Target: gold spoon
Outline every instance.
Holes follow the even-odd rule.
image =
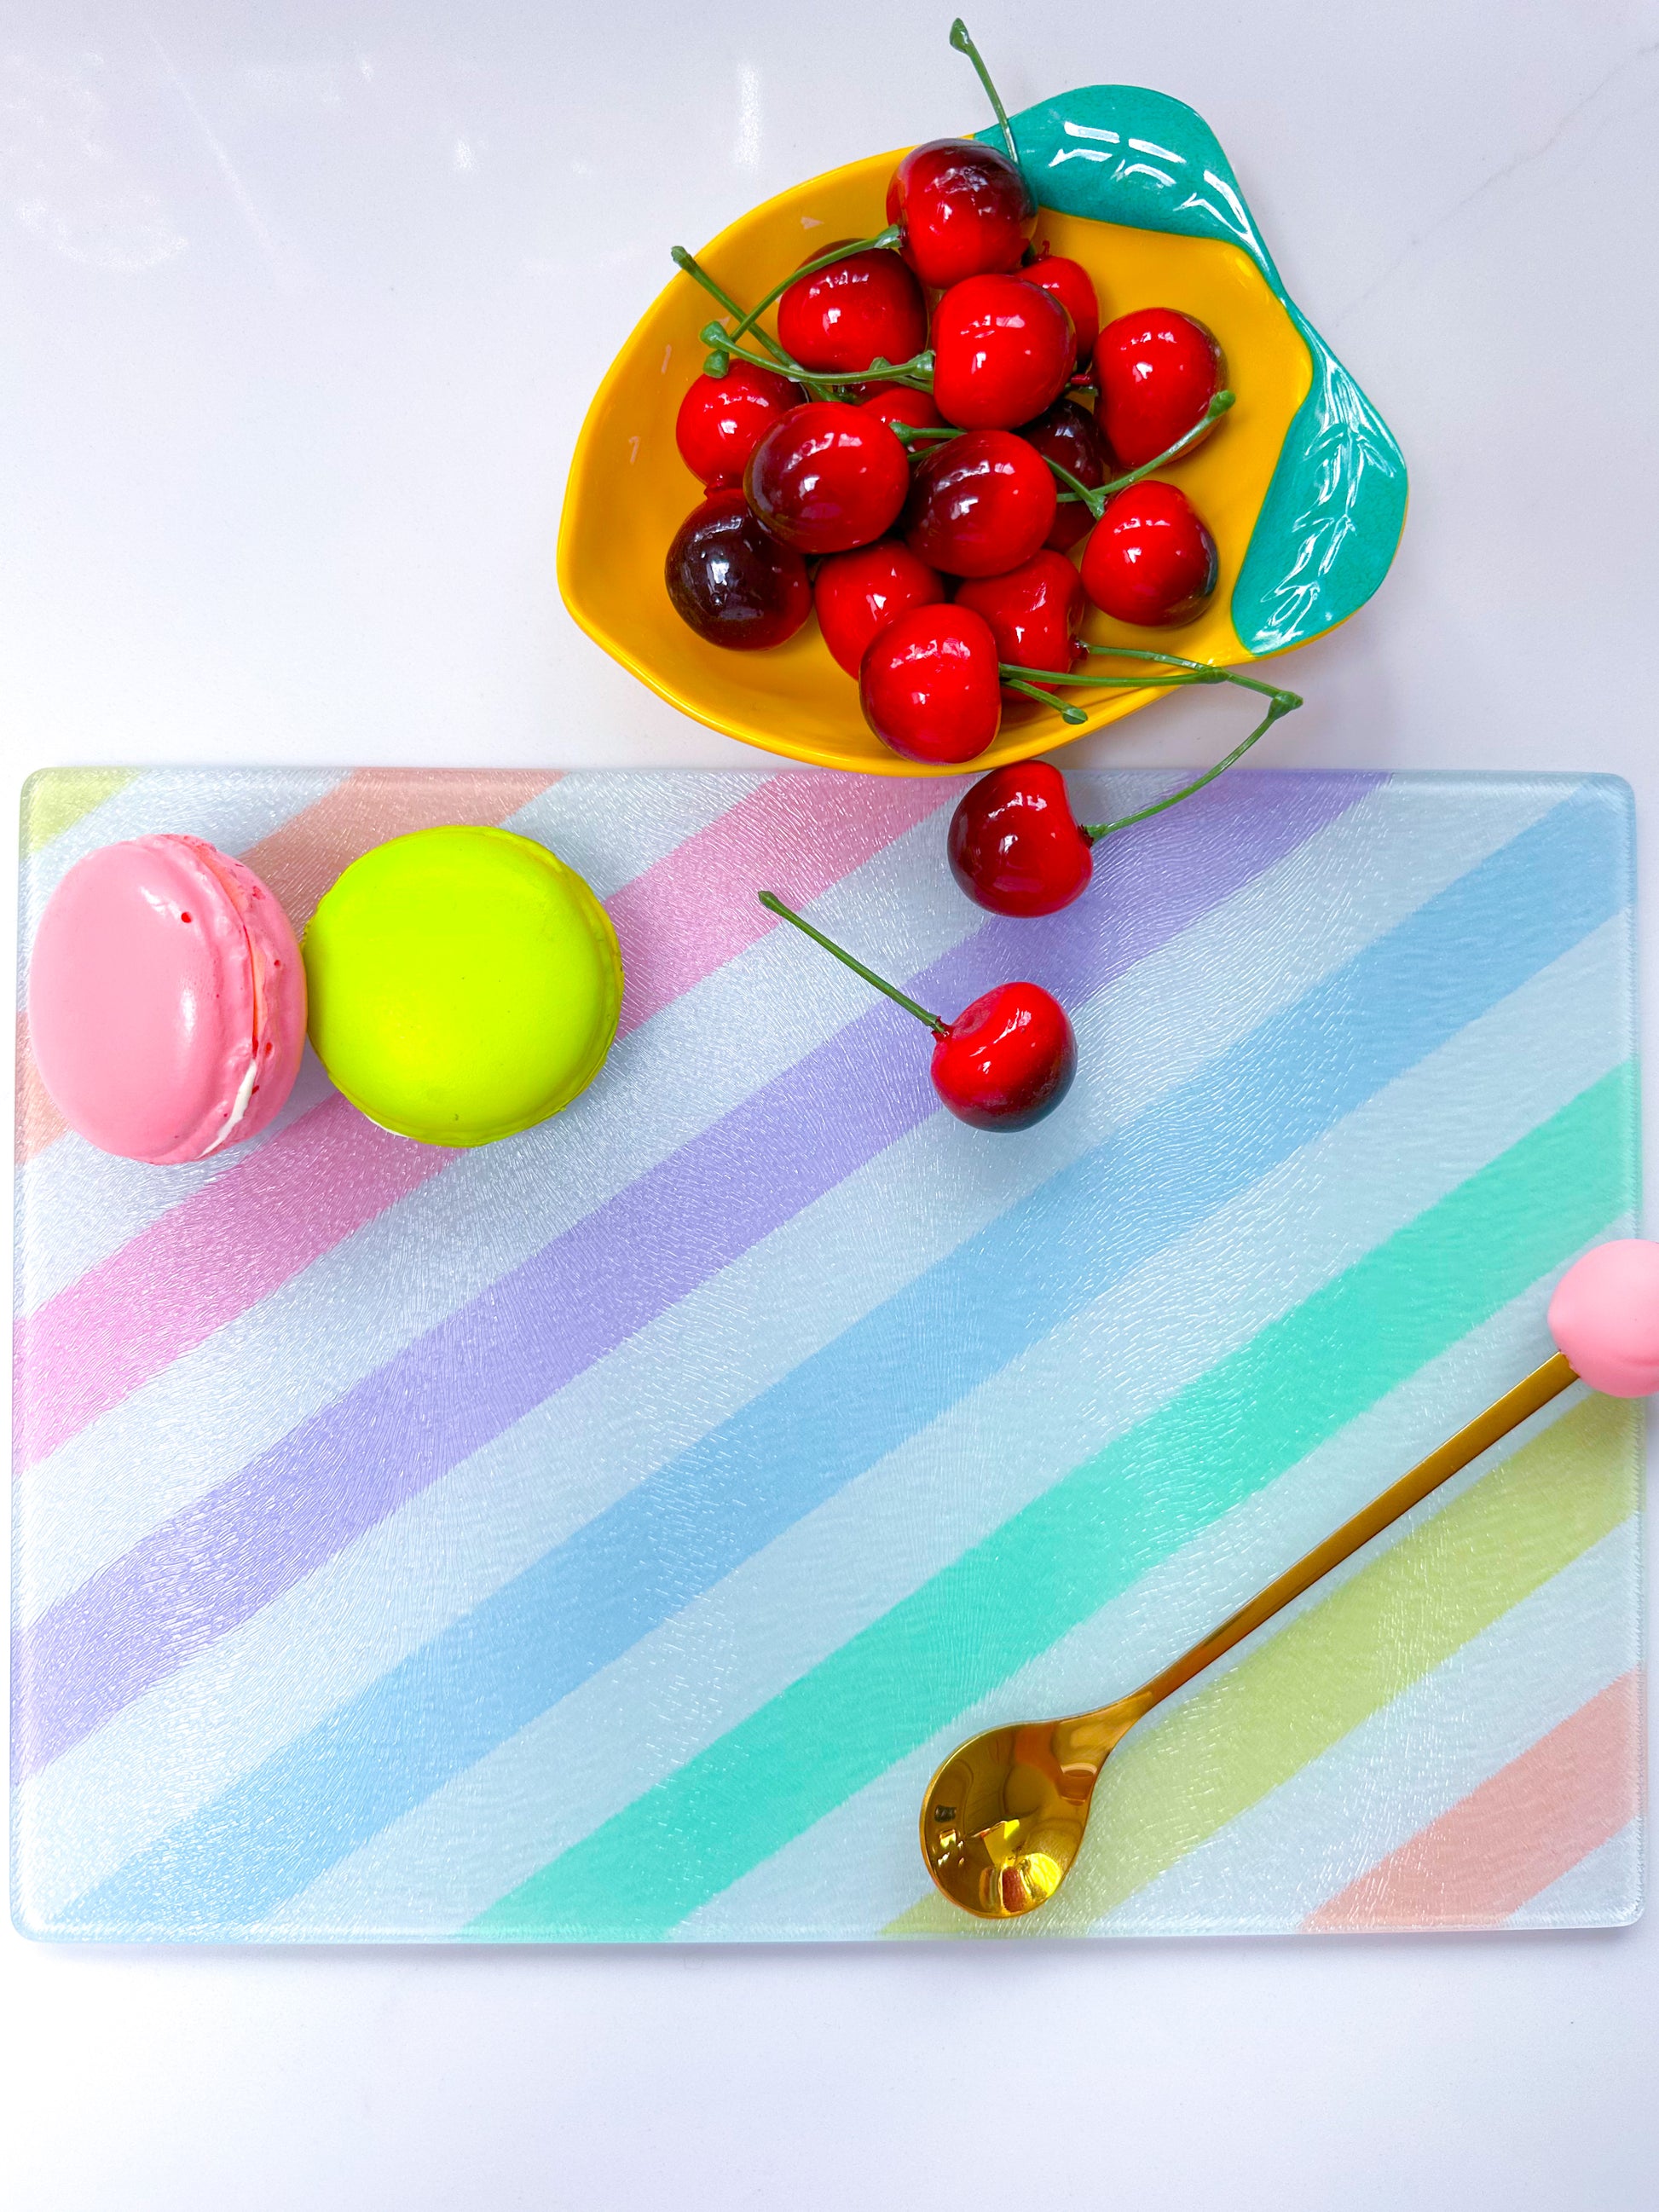
[[[920,1826],[922,1855],[935,1884],[951,1902],[981,1919],[1018,1918],[1043,1905],[1065,1881],[1080,1847],[1096,1786],[1106,1759],[1139,1720],[1577,1379],[1575,1369],[1559,1352],[1155,1677],[1124,1698],[1079,1717],[993,1729],[963,1743],[938,1768],[923,1799]]]

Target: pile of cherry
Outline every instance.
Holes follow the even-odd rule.
[[[959,763],[980,756],[997,737],[1005,701],[1032,697],[1081,722],[1059,686],[1141,684],[1147,677],[1077,673],[1091,653],[1164,665],[1164,681],[1226,680],[1176,656],[1085,645],[1077,633],[1089,602],[1125,624],[1158,629],[1191,621],[1216,589],[1217,546],[1182,490],[1155,475],[1198,445],[1231,404],[1220,347],[1201,323],[1167,307],[1136,310],[1102,326],[1095,285],[1079,262],[1030,246],[1037,215],[1001,105],[959,22],[951,40],[975,61],[1002,122],[1008,153],[971,139],[931,142],[908,153],[890,180],[885,230],[820,252],[745,313],[683,248],[673,258],[725,310],[701,334],[711,350],[678,412],[678,447],[707,494],[677,533],[666,559],[666,587],[681,618],[710,643],[746,651],[781,644],[815,611],[830,654],[858,683],[868,726],[896,754],[927,763]],[[758,320],[775,303],[776,337]]]

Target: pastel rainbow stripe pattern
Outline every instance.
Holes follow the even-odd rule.
[[[50,890],[83,851],[144,830],[189,830],[249,859],[302,920],[356,851],[427,821],[495,821],[550,843],[608,902],[629,972],[621,1038],[600,1082],[550,1126],[473,1154],[435,1152],[370,1127],[308,1066],[285,1114],[259,1140],[190,1170],[155,1170],[97,1156],[32,1099],[20,1026],[14,1616],[14,1915],[31,1935],[96,1941],[823,1940],[988,1934],[924,1893],[914,1820],[932,1764],[974,1727],[1092,1705],[1143,1678],[1545,1355],[1547,1294],[1575,1254],[1637,1218],[1631,799],[1610,779],[1237,773],[1102,850],[1089,896],[1041,924],[996,921],[960,897],[941,863],[952,784],[769,775],[152,771],[37,777],[25,797],[22,958]],[[988,1937],[1616,1923],[1641,1907],[1640,1412],[1573,1391],[1142,1727],[1111,1762],[1079,1867],[1048,1910]],[[763,882],[948,1007],[1014,973],[1048,984],[1074,1010],[1083,1071],[1063,1110],[1019,1139],[989,1140],[937,1110],[915,1026],[758,908]],[[1144,805],[1162,777],[1079,775],[1085,819]]]

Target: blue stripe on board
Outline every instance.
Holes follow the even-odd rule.
[[[1265,1175],[1619,910],[1631,891],[1626,817],[1603,782],[1587,785],[1285,1010],[948,1256],[331,1717],[167,1834],[64,1911],[58,1927],[226,1935],[245,1929],[556,1702],[1135,1267]]]

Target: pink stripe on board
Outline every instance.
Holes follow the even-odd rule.
[[[20,1472],[54,1451],[100,1415],[441,1170],[456,1156],[447,1149],[422,1146],[374,1127],[335,1096],[186,1200],[16,1325],[14,1462]],[[634,943],[617,922],[630,972],[622,1028],[633,1028],[777,924],[755,898],[760,859],[778,877],[779,837],[790,838],[786,880],[793,896],[807,901],[872,856],[928,812],[955,802],[956,787],[940,782],[869,786],[783,773],[719,817],[611,897],[607,910],[628,909]],[[805,787],[771,799],[775,785]]]
[[[421,829],[451,823],[495,825],[557,782],[558,774],[542,771],[409,770],[369,769],[352,772],[323,796],[240,855],[280,901],[297,934],[304,929],[321,896],[345,866],[374,845]],[[26,1015],[20,1013],[17,1042],[15,1157],[21,1164],[67,1133],[67,1125],[49,1097],[28,1048]]]
[[[1325,1903],[1302,1924],[1310,1932],[1483,1927],[1498,1924],[1612,1837],[1639,1811],[1642,1733],[1641,1674],[1634,1669],[1620,1678],[1453,1807]]]
[[[617,892],[607,903],[621,943],[626,985],[619,1034],[625,1034],[778,925],[757,896],[769,888],[791,905],[804,906],[927,816],[957,801],[963,787],[952,782],[785,773],[777,775]]]

